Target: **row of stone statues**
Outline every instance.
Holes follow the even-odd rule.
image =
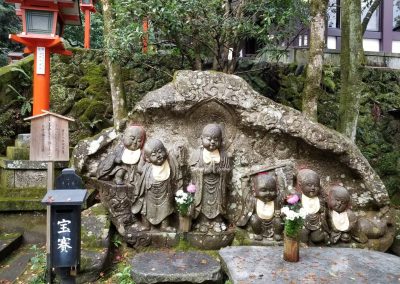
[[[305,219],[303,228],[300,234],[300,240],[305,243],[315,243],[334,244],[340,242],[338,241],[347,243],[353,240],[357,242],[364,243],[371,239],[375,239],[381,237],[386,233],[387,223],[383,218],[381,219],[370,220],[365,218],[358,218],[351,209],[351,197],[348,190],[344,187],[340,185],[331,186],[326,192],[322,191],[318,174],[314,171],[309,169],[303,169],[298,172],[296,179],[296,190],[301,196],[301,204],[307,214]],[[278,192],[275,175],[272,171],[271,173],[260,173],[253,176],[253,188],[245,198],[244,207],[241,217],[237,223],[238,226],[247,228],[254,233],[256,241],[265,238],[273,238],[281,241],[284,229],[283,222],[285,216],[281,216],[281,209],[285,202],[285,193]]]
[[[232,172],[230,161],[223,148],[223,134],[220,124],[208,124],[203,128],[200,147],[191,153],[188,165],[189,173],[185,172],[181,153],[167,150],[162,142],[157,139],[146,140],[146,133],[142,126],[128,126],[119,144],[100,162],[97,173],[97,179],[111,181],[117,185],[129,186],[132,190],[129,204],[133,222],[129,225],[137,232],[155,230],[171,232],[176,230],[171,221],[176,206],[174,197],[176,192],[182,189],[189,179],[195,185],[194,201],[190,208],[190,215],[195,220],[193,230],[205,233],[217,233],[227,230],[226,212],[228,203],[227,194]],[[248,192],[243,197],[241,213],[236,225],[252,232],[255,240],[271,239],[282,240],[285,216],[280,212],[288,194],[298,193],[301,197],[302,206],[307,213],[301,235],[301,241],[308,243],[333,243],[354,241],[364,243],[370,238],[379,238],[386,233],[387,224],[384,218],[373,220],[356,216],[351,209],[351,197],[347,189],[340,185],[332,186],[327,190],[322,190],[319,176],[314,170],[302,169],[296,175],[296,192],[289,192],[287,185],[284,189],[278,187],[276,174],[274,170],[267,172],[259,172],[252,175],[250,181],[242,186],[242,192]]]
[[[112,180],[118,185],[128,185],[134,187],[131,202],[131,211],[134,217],[136,229],[140,231],[146,231],[152,229],[159,229],[163,231],[175,231],[174,227],[169,224],[169,217],[174,211],[174,194],[183,187],[181,166],[179,162],[179,155],[167,150],[161,141],[157,139],[151,139],[144,143],[146,136],[145,130],[140,126],[129,126],[125,131],[121,143],[98,166],[97,178],[101,180]],[[198,220],[197,227],[202,233],[210,230],[221,231],[227,229],[222,217],[225,213],[226,197],[226,187],[227,177],[231,170],[228,157],[222,149],[222,128],[216,124],[209,124],[204,127],[201,137],[202,145],[191,157],[190,164],[192,181],[196,187],[193,208],[193,217]]]

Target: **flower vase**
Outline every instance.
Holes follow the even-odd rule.
[[[292,262],[298,262],[299,260],[299,238],[298,236],[294,237],[287,236],[285,233],[284,240],[284,245],[283,258],[285,261]]]
[[[190,216],[187,216],[179,215],[179,231],[184,232],[189,232],[191,228],[191,221],[192,221]]]

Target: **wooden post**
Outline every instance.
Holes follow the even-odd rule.
[[[142,39],[142,51],[143,53],[147,53],[148,49],[148,19],[149,18],[145,17],[142,22],[143,32],[144,35]]]
[[[90,13],[91,13],[89,9],[85,9],[85,25],[84,42],[84,48],[86,49],[90,49],[90,32],[91,24],[90,26],[91,17]]]
[[[37,115],[42,113],[42,110],[49,110],[50,102],[50,52],[49,48],[37,46],[34,51],[34,59],[33,82],[33,116]]]
[[[51,284],[53,283],[53,279],[52,266],[50,252],[51,254],[51,210],[50,205],[45,206],[47,210],[46,219],[46,246],[47,268],[47,283]],[[53,190],[54,186],[54,162],[51,162],[51,161],[47,163],[47,191],[52,190]]]

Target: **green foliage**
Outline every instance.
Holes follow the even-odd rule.
[[[236,61],[239,56],[240,44],[245,39],[256,39],[261,46],[276,47],[287,41],[293,34],[294,30],[298,30],[298,26],[305,21],[307,6],[303,0],[279,0],[265,1],[261,0],[239,1],[213,0],[150,0],[146,1],[130,0],[114,1],[115,15],[114,34],[116,45],[110,52],[110,56],[115,59],[124,60],[129,57],[132,52],[140,50],[142,36],[148,36],[143,33],[141,22],[147,16],[151,21],[151,26],[154,30],[150,28],[149,37],[150,44],[155,50],[160,49],[165,50],[172,46],[174,52],[178,52],[190,62],[194,68],[199,68],[208,58],[214,58],[213,69],[230,72],[234,71]],[[229,49],[231,50],[232,61],[228,60]]]
[[[114,275],[117,277],[118,281],[119,284],[135,284],[135,283],[132,279],[130,274],[131,268],[131,266],[130,265],[126,265],[119,268],[119,272],[118,272]]]
[[[293,220],[287,220],[285,221],[284,230],[285,235],[293,238],[297,238],[300,231],[303,225],[303,219],[299,218],[297,218]]]
[[[9,34],[17,33],[21,31],[21,23],[17,16],[16,17],[15,11],[14,4],[6,4],[4,0],[0,0],[0,67],[7,64],[7,60],[6,60],[8,52],[14,50],[20,50],[22,47],[19,45],[14,43],[9,40]]]
[[[120,235],[116,234],[115,234],[112,239],[112,243],[116,249],[117,248],[118,248],[122,246],[122,241]]]
[[[45,284],[46,282],[46,255],[45,251],[39,248],[35,245],[31,246],[31,250],[34,254],[34,255],[30,260],[32,265],[31,266],[31,271],[32,269],[34,275],[32,279],[29,282],[29,284]]]

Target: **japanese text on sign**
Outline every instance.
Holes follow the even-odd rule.
[[[68,237],[70,232],[71,232],[69,226],[71,223],[71,221],[70,220],[62,219],[63,220],[57,222],[58,229],[57,234],[58,232],[58,239],[57,241],[58,245],[57,249],[61,251],[59,252],[63,252],[68,253],[68,249],[69,249],[73,248],[70,246],[71,242],[71,238]],[[66,233],[67,237],[65,235]]]

